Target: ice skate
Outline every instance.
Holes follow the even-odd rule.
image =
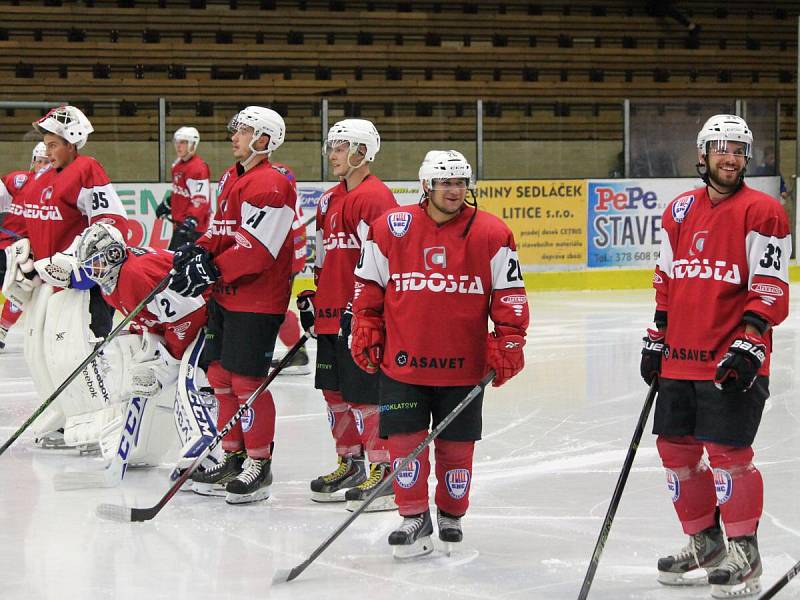
[[[374,490],[389,476],[391,469],[389,463],[378,463],[371,465],[370,475],[365,481],[358,485],[347,490],[345,497],[347,502],[346,509],[353,512],[362,506],[367,498],[370,497]],[[392,486],[387,486],[380,496],[370,503],[364,512],[374,512],[396,510],[395,496]]]
[[[208,496],[217,496],[222,497],[226,496],[226,488],[227,484],[242,472],[244,462],[247,457],[244,451],[239,451],[231,453],[226,453],[220,463],[214,467],[202,472],[195,472],[191,478],[193,482],[192,491],[198,494]]]
[[[67,449],[72,448],[66,444],[64,438],[64,428],[43,434],[41,436],[34,439],[34,444],[44,449]]]
[[[305,348],[300,348],[285,367],[280,371],[279,375],[305,375],[311,373],[310,361],[307,352]],[[273,359],[271,366],[275,368],[279,365],[280,359]]]
[[[225,501],[229,504],[245,504],[267,499],[270,495],[270,490],[273,479],[271,471],[271,459],[254,459],[249,457],[244,461],[242,471],[227,484]]]
[[[708,573],[708,581],[711,585],[711,597],[716,598],[741,598],[755,596],[761,592],[760,578],[762,571],[762,565],[756,535],[732,538],[729,539],[726,559],[719,566]]]
[[[0,326],[0,352],[4,351],[6,345],[5,341],[8,334],[8,329],[4,327]]]
[[[459,546],[463,538],[463,534],[461,526],[461,517],[452,516],[437,509],[437,525],[439,533],[439,539],[444,542],[445,552],[448,556]]]
[[[709,582],[707,576],[709,570],[721,564],[725,558],[725,544],[723,534],[719,527],[713,526],[691,536],[689,542],[678,554],[658,559],[658,580],[661,584],[678,586],[705,585]]]
[[[431,536],[433,529],[429,510],[417,515],[405,516],[403,522],[398,529],[390,533],[388,542],[393,548],[393,554],[396,559],[408,559],[420,557],[429,554],[433,551]]]
[[[360,456],[339,457],[339,463],[337,469],[330,473],[319,477],[311,482],[310,486],[312,492],[311,499],[316,502],[345,502],[345,494],[347,490],[364,482],[367,478],[364,457]]]

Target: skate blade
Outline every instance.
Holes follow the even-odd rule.
[[[232,505],[247,504],[268,499],[270,496],[270,490],[271,486],[267,486],[261,488],[250,494],[237,494],[227,493],[225,499],[226,503]]]
[[[413,544],[407,545],[396,545],[392,546],[394,558],[398,560],[408,560],[418,558],[432,553],[434,548],[430,536],[424,536],[415,541]]]
[[[367,513],[372,512],[393,511],[398,509],[393,493],[392,495],[379,498],[372,502],[364,511]],[[354,512],[360,508],[364,504],[364,500],[347,500],[346,511]]]
[[[105,503],[97,506],[96,511],[97,516],[104,519],[120,522],[132,522],[132,512],[130,508],[118,505]]]
[[[733,585],[711,585],[711,596],[718,599],[735,598],[743,598],[758,595],[761,591],[760,581],[757,577],[748,581]]]
[[[199,495],[213,497],[225,497],[227,493],[224,486],[220,486],[216,484],[210,484],[194,482],[193,483],[191,491]]]
[[[65,491],[92,488],[107,488],[114,487],[121,482],[121,477],[117,474],[113,474],[106,470],[95,472],[70,472],[58,473],[54,476],[53,483],[55,491]]]
[[[330,503],[345,502],[346,500],[345,496],[346,492],[349,488],[345,488],[331,493],[311,492],[311,500],[320,503]]]
[[[443,553],[449,557],[456,553],[460,550],[461,546],[461,542],[442,542],[443,548]]]
[[[278,375],[281,376],[298,376],[307,375],[311,373],[311,369],[307,364],[302,366],[293,366],[287,367],[281,370]]]
[[[701,586],[708,585],[707,570],[702,568],[684,573],[677,573],[659,572],[657,581],[663,585],[672,586]]]

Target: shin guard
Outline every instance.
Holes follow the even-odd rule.
[[[434,441],[437,485],[435,499],[437,507],[442,511],[454,516],[461,516],[465,514],[469,505],[469,494],[471,486],[472,468],[474,441],[452,441],[439,438]]]
[[[239,408],[238,401],[233,392],[231,379],[232,373],[223,368],[218,360],[209,365],[207,372],[208,380],[214,390],[214,394],[218,403],[217,429],[221,430],[230,420]],[[242,420],[240,420],[223,439],[222,446],[226,452],[236,452],[244,449],[244,438],[242,428]]]
[[[350,404],[351,412],[354,418],[356,429],[359,435],[361,445],[365,450],[369,462],[373,464],[390,462],[390,455],[386,440],[382,439],[379,434],[379,407],[376,405],[358,404]]]
[[[266,388],[255,399],[248,410],[242,415],[241,424],[245,447],[250,458],[262,460],[271,458],[271,444],[274,439],[276,415],[276,410],[271,392]],[[233,392],[237,399],[238,406],[244,405],[248,399],[263,382],[263,378],[236,374],[232,374],[231,380]]]
[[[349,456],[361,454],[362,449],[359,434],[356,427],[355,419],[348,404],[344,401],[340,392],[328,390],[321,390],[328,406],[328,420],[331,431],[336,444],[336,451],[339,456]]]
[[[716,497],[714,491],[714,479],[710,470],[702,458],[703,444],[691,436],[658,436],[657,441],[657,448],[666,472],[667,487],[670,493],[678,517],[686,534],[692,535],[715,525]]]
[[[397,477],[393,483],[395,494],[395,501],[399,508],[399,513],[404,516],[419,514],[428,511],[429,506],[428,491],[428,479],[430,472],[429,449],[427,446]],[[400,463],[427,437],[427,431],[419,431],[414,433],[402,434],[391,434],[388,439],[388,444],[393,469],[399,468]]]
[[[728,537],[739,537],[754,534],[763,509],[763,482],[761,474],[752,462],[753,454],[752,447],[736,447],[711,443],[707,443],[706,448],[713,471],[714,482],[722,520]]]

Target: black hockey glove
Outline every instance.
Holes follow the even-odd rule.
[[[340,317],[340,328],[339,337],[344,339],[347,347],[350,348],[350,343],[349,339],[351,335],[351,323],[353,315],[352,308],[352,303],[348,303],[344,310],[342,310]]]
[[[195,245],[190,242],[179,247],[175,252],[173,256],[173,267],[176,271],[180,271],[187,263],[195,257],[206,252],[204,248]]]
[[[299,293],[296,300],[296,305],[300,314],[300,321],[304,331],[314,338],[316,338],[315,326],[315,310],[313,302],[315,294],[314,290],[304,290]]]
[[[717,366],[714,382],[717,388],[726,393],[736,393],[748,391],[753,384],[766,357],[766,342],[758,335],[746,333],[734,340],[726,353]]]
[[[208,252],[203,253],[193,257],[187,264],[172,277],[169,288],[181,295],[185,297],[195,297],[199,296],[212,284],[220,277],[220,273],[213,261],[213,257]]]
[[[171,194],[168,194],[160,204],[156,207],[155,214],[156,219],[158,219],[170,216],[171,212]]]
[[[197,232],[196,231],[198,223],[196,219],[192,216],[188,217],[181,223],[176,227],[176,233],[179,233],[187,237],[196,236]]]
[[[650,385],[654,379],[660,375],[662,358],[665,347],[665,336],[664,332],[656,330],[648,329],[647,334],[643,339],[643,348],[641,353],[640,370],[641,375],[645,382]]]

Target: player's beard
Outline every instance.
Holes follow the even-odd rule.
[[[718,164],[715,166],[710,166],[708,170],[708,175],[711,182],[716,189],[723,193],[729,193],[734,191],[738,186],[745,168],[745,165],[736,170],[735,174],[722,170],[723,164]]]

